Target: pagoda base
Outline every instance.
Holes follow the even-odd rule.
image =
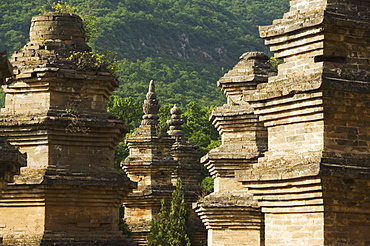
[[[3,197],[0,201],[0,239],[2,239],[2,243],[15,246],[68,245],[135,245],[126,238],[119,229],[119,211],[122,197],[126,191],[121,187],[115,186],[56,184],[51,185],[39,184],[22,185],[8,185],[8,189],[3,193]]]

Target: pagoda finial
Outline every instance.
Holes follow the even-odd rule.
[[[155,85],[153,80],[151,80],[149,86],[148,94],[149,93],[154,93],[155,96]]]
[[[182,126],[185,120],[181,119],[181,112],[180,108],[178,108],[176,103],[170,111],[171,115],[171,120],[167,120],[167,124],[169,125],[170,129],[168,132],[168,134],[176,138],[176,140],[179,140],[183,138],[184,134],[184,133],[182,130]]]
[[[144,113],[142,123],[142,125],[158,125],[159,123],[158,119],[159,119],[158,113],[160,106],[156,97],[155,89],[155,85],[153,80],[151,80],[149,85],[149,89],[147,94],[146,95],[146,99],[144,100],[143,109]]]

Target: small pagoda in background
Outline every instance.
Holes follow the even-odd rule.
[[[121,164],[130,179],[138,184],[137,188],[128,197],[124,202],[126,222],[132,230],[132,238],[141,245],[146,245],[146,238],[150,231],[150,221],[157,216],[161,206],[161,200],[165,198],[165,201],[170,202],[172,193],[174,191],[177,178],[182,178],[185,197],[189,205],[197,200],[197,195],[200,191],[198,184],[202,167],[197,158],[199,148],[184,137],[184,133],[181,128],[183,121],[180,116],[181,112],[179,108],[175,106],[171,110],[171,120],[167,121],[171,129],[166,133],[161,130],[158,113],[160,107],[155,92],[154,82],[150,81],[149,90],[144,101],[143,107],[144,115],[140,126],[132,135],[127,138],[127,144],[130,151],[129,155]],[[196,240],[206,242],[206,231],[197,215],[193,212],[190,217],[190,219],[196,231]]]

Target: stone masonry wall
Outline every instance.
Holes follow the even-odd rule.
[[[258,203],[238,179],[238,174],[245,170],[252,170],[258,160],[267,149],[267,129],[254,113],[253,109],[244,99],[254,94],[259,84],[267,82],[268,77],[274,75],[274,71],[267,62],[268,58],[263,52],[250,52],[242,55],[238,64],[220,79],[218,83],[228,99],[228,104],[222,106],[213,111],[210,119],[222,136],[222,143],[220,147],[212,150],[202,159],[215,181],[215,188],[213,193],[197,202],[196,211],[205,224],[208,230],[208,245],[243,245],[247,246],[258,245],[264,245],[265,237],[265,219]]]
[[[284,62],[278,69],[278,76],[270,78],[267,84],[260,85],[258,92],[247,99],[255,109],[256,113],[268,129],[269,149],[254,170],[240,172],[239,177],[258,201],[265,215],[267,245],[366,245],[367,239],[358,233],[367,234],[361,225],[368,223],[363,215],[367,214],[368,193],[365,188],[358,194],[362,182],[366,183],[369,178],[367,164],[369,147],[367,143],[367,94],[369,94],[367,68],[368,60],[366,28],[367,15],[362,11],[370,5],[365,1],[358,2],[344,1],[291,1],[290,13],[285,14],[283,19],[274,21],[272,26],[260,28],[261,35],[271,47],[276,57],[283,58]],[[315,215],[316,219],[309,216]]]
[[[266,214],[265,218],[266,222],[266,231],[269,231],[266,234],[266,245],[285,245],[289,246],[298,245],[324,245],[324,230],[323,226],[324,222],[324,217],[322,213],[299,213],[295,214],[293,213],[291,214]]]

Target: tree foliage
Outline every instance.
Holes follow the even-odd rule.
[[[214,181],[212,177],[208,176],[204,178],[203,178],[201,182],[200,183],[201,188],[202,188],[205,193],[210,193],[214,191]]]
[[[62,1],[58,1],[50,4],[46,4],[42,5],[40,9],[39,9],[41,13],[47,12],[66,13],[71,13],[69,14],[75,13],[76,10],[77,9],[66,2]]]
[[[142,104],[138,102],[131,97],[122,98],[118,96],[112,95],[109,99],[107,103],[107,111],[121,120],[130,128],[130,134],[140,125],[141,119],[143,112],[142,108]],[[115,156],[115,162],[114,164],[117,169],[121,169],[120,166],[120,162],[124,159],[129,155],[129,151],[124,139],[119,143],[116,149]]]
[[[280,17],[288,8],[288,0],[156,0],[64,0],[62,5],[60,0],[2,0],[0,4],[0,49],[5,49],[10,54],[24,45],[28,39],[28,34],[31,17],[40,14],[41,6],[50,6],[44,10],[49,10],[53,7],[58,11],[74,12],[82,16],[88,30],[90,46],[94,48],[94,53],[104,54],[106,50],[117,54],[117,60],[122,60],[117,65],[117,75],[120,80],[120,87],[115,93],[123,98],[132,97],[139,102],[143,101],[147,88],[147,83],[152,79],[157,80],[158,96],[162,104],[179,104],[183,106],[194,100],[201,106],[211,106],[220,105],[225,102],[223,95],[215,85],[217,79],[236,63],[239,56],[246,51],[268,51],[258,33],[258,25],[270,24],[272,20]]]
[[[109,98],[109,99],[107,103],[107,111],[112,114],[116,116],[117,118],[121,120],[128,126],[132,129],[138,127],[140,123],[143,112],[141,103],[138,102],[131,97],[126,97],[124,98],[114,95]]]
[[[196,101],[203,106],[210,105],[222,105],[225,101],[224,97],[215,84],[223,72],[222,68],[205,64],[185,62],[166,61],[162,58],[154,58],[148,57],[144,60],[138,60],[132,62],[124,58],[118,66],[117,73],[121,82],[120,86],[115,92],[115,94],[124,97],[131,96],[139,101],[143,101],[148,87],[148,82],[153,79],[156,83],[157,92],[158,98],[161,104],[174,104],[185,105],[192,101]]]
[[[97,49],[108,49],[119,53],[119,59],[127,58],[133,61],[137,59],[141,60],[147,57],[161,57],[168,59],[195,61],[205,63],[219,64],[234,63],[239,55],[244,52],[253,50],[268,51],[258,33],[258,25],[266,25],[271,23],[273,19],[280,18],[288,8],[289,0],[159,0],[63,0],[67,4],[63,6],[56,0],[2,0],[0,4],[0,10],[2,14],[0,18],[0,35],[2,39],[11,30],[22,35],[17,35],[21,44],[24,45],[28,35],[28,30],[31,17],[38,14],[41,7],[46,5],[79,13],[83,16],[96,16],[98,32],[97,37],[91,44]],[[5,38],[1,44],[6,50],[11,51],[17,48],[11,40]]]
[[[201,107],[195,102],[191,102],[186,105],[186,111],[182,115],[185,120],[185,124],[183,126],[184,131],[189,140],[197,144],[201,149],[201,154],[202,156],[208,152],[211,149],[219,145],[220,143],[220,137],[218,132],[209,120],[209,117],[214,107]]]
[[[0,89],[0,108],[4,107],[5,105],[5,94],[4,94],[2,89]]]
[[[182,186],[182,182],[179,177],[176,184],[176,189],[172,192],[171,210],[169,216],[169,245],[187,246],[191,245],[190,237],[190,233],[188,219],[190,213],[187,206],[184,195],[183,187]]]
[[[190,224],[188,218],[190,213],[185,200],[181,179],[179,178],[176,184],[176,188],[172,194],[171,207],[169,212],[166,208],[164,199],[162,200],[160,213],[157,216],[157,218],[153,219],[151,223],[151,232],[147,238],[147,246],[189,246],[194,245],[191,240]]]
[[[164,198],[161,201],[161,208],[159,213],[156,218],[151,221],[151,231],[149,235],[147,237],[147,245],[150,246],[160,246],[158,245],[164,246],[169,245],[168,243],[169,235],[168,231],[169,223],[168,224],[169,213],[166,207]]]

